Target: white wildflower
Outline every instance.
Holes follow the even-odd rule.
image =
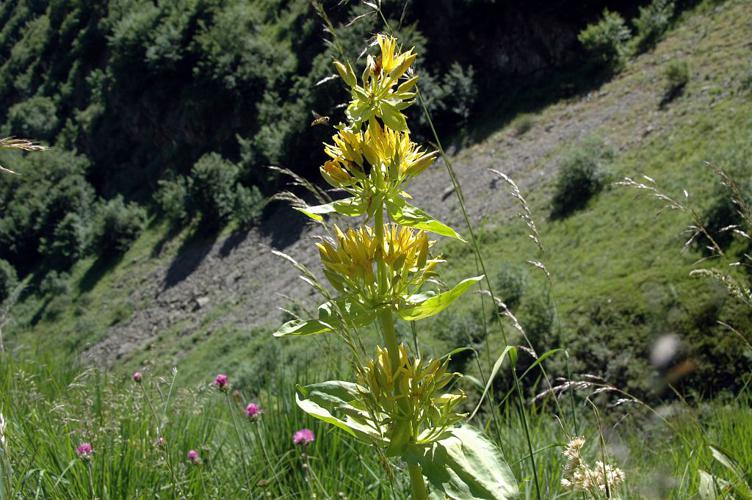
[[[576,437],[569,442],[563,453],[567,460],[562,472],[561,486],[566,490],[573,491],[586,492],[593,498],[599,498],[602,494],[606,494],[611,498],[617,498],[615,493],[624,481],[625,477],[623,470],[610,464],[596,461],[594,467],[590,467],[581,457],[581,451],[585,443],[584,437]]]

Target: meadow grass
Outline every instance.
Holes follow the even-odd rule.
[[[84,370],[53,358],[28,360],[7,352],[0,357],[0,411],[6,420],[4,457],[10,464],[3,476],[7,498],[388,498],[405,498],[409,491],[408,484],[401,480],[403,464],[384,461],[375,450],[349,439],[345,434],[311,419],[294,406],[294,380],[285,375],[275,378],[256,401],[263,411],[256,421],[248,420],[243,409],[250,399],[231,388],[225,393],[212,386],[213,374],[206,373],[206,383],[188,388],[179,384],[181,374],[167,371],[163,376],[145,375],[140,383],[93,369]],[[690,407],[678,402],[652,411],[636,405],[601,410],[600,425],[581,398],[577,400],[578,428],[556,419],[545,405],[526,408],[544,498],[571,498],[560,486],[564,447],[572,436],[581,435],[586,439],[585,456],[598,460],[600,433],[604,435],[608,457],[627,474],[621,498],[690,498],[696,496],[701,468],[724,478],[730,474],[712,458],[708,444],[724,449],[748,471],[752,465],[752,424],[749,392]],[[526,443],[515,404],[501,406],[502,425],[496,430],[486,414],[473,423],[486,427],[511,466],[521,486],[523,499],[534,497]],[[308,448],[293,444],[292,435],[301,428],[312,428],[316,439]],[[90,459],[77,457],[75,449],[83,442],[91,443],[94,451]],[[188,450],[197,450],[201,463],[193,464],[187,459]]]

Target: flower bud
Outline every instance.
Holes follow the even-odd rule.
[[[352,176],[336,161],[331,160],[326,162],[320,168],[321,173],[325,180],[333,187],[343,187],[352,184],[353,180]]]
[[[336,69],[343,80],[348,86],[353,87],[357,85],[356,76],[352,68],[348,62],[347,66],[336,60],[334,63]]]

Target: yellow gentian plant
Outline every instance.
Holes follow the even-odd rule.
[[[350,63],[335,61],[335,67],[352,94],[346,109],[347,123],[339,124],[330,144],[324,144],[328,159],[319,170],[327,183],[349,194],[346,198],[323,205],[298,207],[301,212],[322,223],[324,215],[364,216],[374,224],[343,230],[335,225],[332,237],[317,244],[325,276],[335,293],[317,282],[314,275],[300,265],[304,278],[329,300],[320,306],[317,318],[306,320],[296,319],[283,324],[274,336],[309,335],[336,332],[352,350],[356,382],[330,381],[298,388],[297,405],[306,412],[341,429],[356,438],[380,448],[385,455],[402,459],[407,465],[414,500],[432,497],[501,499],[514,496],[518,492],[512,475],[495,446],[467,424],[461,425],[467,416],[459,410],[465,395],[460,391],[450,392],[454,381],[462,375],[448,371],[449,356],[427,361],[398,340],[394,325],[395,317],[405,321],[416,321],[438,314],[479,281],[481,277],[468,278],[446,292],[430,289],[437,280],[437,266],[444,261],[431,257],[429,232],[462,240],[458,233],[407,201],[413,199],[405,190],[410,182],[431,166],[437,155],[412,142],[403,110],[415,101],[418,78],[410,68],[417,57],[413,49],[401,53],[393,36],[378,35],[376,40],[381,53],[376,57],[369,55],[359,81]],[[357,337],[356,329],[376,322],[383,338],[384,347],[378,346],[374,358],[363,360],[365,350]]]

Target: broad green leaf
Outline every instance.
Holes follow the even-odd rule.
[[[322,304],[319,308],[319,320],[330,325],[337,325],[341,323],[341,318],[341,314],[349,324],[355,327],[362,327],[372,322],[376,316],[373,310],[367,309],[359,304],[340,299],[336,301]],[[339,315],[334,309],[338,307]]]
[[[440,235],[457,239],[461,241],[465,241],[455,230],[437,220],[422,210],[409,204],[401,198],[394,198],[387,201],[386,205],[387,211],[392,220],[398,224],[424,230]]]
[[[332,327],[329,325],[318,320],[308,320],[308,321],[296,319],[287,322],[280,327],[273,335],[275,337],[281,337],[289,335],[298,336],[313,335],[327,333],[332,331]]]
[[[486,396],[492,385],[493,381],[501,368],[508,353],[512,357],[512,353],[517,349],[513,346],[507,346],[497,359],[487,380],[484,390],[478,403],[468,420],[471,420],[478,412]]]
[[[382,101],[381,104],[381,117],[385,125],[390,128],[397,131],[404,131],[408,130],[405,116],[398,110],[398,108],[388,102]]]
[[[409,447],[405,457],[407,462],[420,464],[423,473],[432,487],[432,495],[440,492],[450,498],[501,500],[512,498],[518,495],[517,483],[509,467],[504,461],[498,449],[477,431],[469,426],[463,426],[452,430],[449,436],[428,446],[421,447],[416,445]]]
[[[437,314],[442,311],[463,294],[470,288],[484,277],[480,276],[463,280],[450,290],[434,296],[416,304],[409,304],[400,308],[397,312],[400,317],[407,321],[412,321],[426,318]]]
[[[323,215],[335,213],[347,216],[358,216],[363,215],[364,211],[362,204],[359,199],[353,197],[321,205],[302,207],[294,207],[297,210],[320,223],[323,219]]]
[[[301,409],[313,417],[331,424],[343,430],[349,434],[368,443],[379,442],[386,442],[382,435],[373,424],[367,412],[359,407],[359,393],[365,389],[353,383],[344,381],[330,381],[306,386],[298,386],[296,397],[296,402]]]

